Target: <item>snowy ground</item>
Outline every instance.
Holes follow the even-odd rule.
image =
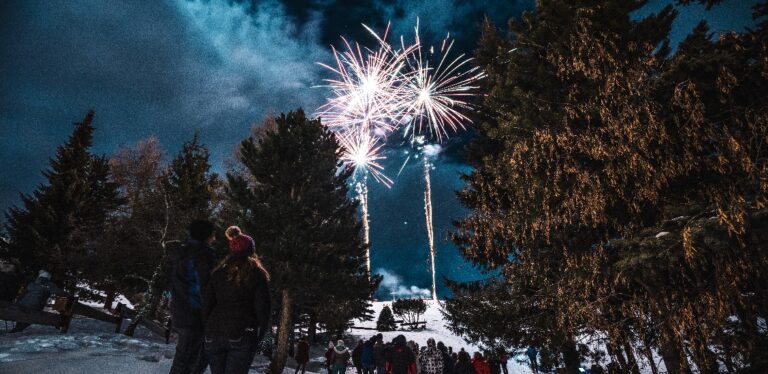
[[[424,346],[429,338],[434,338],[436,342],[442,341],[447,346],[453,348],[454,352],[458,352],[462,348],[471,354],[480,350],[478,347],[467,343],[460,337],[455,335],[447,329],[447,325],[440,311],[441,309],[440,305],[431,301],[427,301],[428,306],[427,310],[421,319],[426,321],[426,329],[417,331],[404,331],[382,332],[385,341],[390,341],[398,335],[404,335],[407,340],[412,340],[422,346]],[[391,306],[391,302],[375,302],[373,306],[375,319],[371,321],[355,321],[355,327],[362,327],[375,328],[376,324],[376,318],[385,304]],[[515,374],[522,374],[531,372],[526,364],[519,363],[516,359],[523,360],[523,356],[510,359],[508,363],[509,372]],[[378,331],[359,329],[352,329],[351,334],[357,338],[368,338],[379,333]]]
[[[153,335],[142,327],[138,328],[134,338],[114,333],[114,325],[83,318],[75,318],[72,323],[68,334],[62,334],[52,327],[33,325],[20,334],[9,334],[5,332],[4,322],[0,320],[0,374],[11,373],[63,373],[167,373],[170,368],[174,351],[174,344],[165,344],[163,340]],[[462,347],[472,354],[478,348],[467,344],[460,338],[448,331],[439,310],[439,305],[430,304],[423,319],[427,322],[427,329],[419,331],[400,331],[383,333],[385,339],[389,340],[401,334],[423,346],[430,337],[443,342],[457,351]],[[307,367],[307,373],[318,373],[325,374],[324,361],[325,342],[312,347],[311,360]],[[378,333],[372,330],[352,329],[345,338],[349,346],[358,339],[366,339]],[[251,369],[252,373],[263,373],[268,361],[262,356],[257,356]],[[511,373],[530,373],[526,366],[510,360],[509,367]],[[356,327],[375,327],[375,321],[357,322]],[[374,304],[375,317],[387,302],[378,302]],[[290,358],[285,373],[293,373],[294,361]],[[349,368],[348,372],[353,373],[355,369]],[[10,321],[7,326],[13,327]]]

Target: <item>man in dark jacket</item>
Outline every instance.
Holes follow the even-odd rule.
[[[52,294],[60,296],[70,296],[62,290],[50,280],[51,274],[44,270],[40,270],[38,278],[34,281],[28,284],[24,293],[15,304],[23,310],[34,311],[42,311],[45,307],[49,298]],[[28,323],[18,322],[10,332],[13,333],[21,332],[31,325]]]
[[[386,348],[383,342],[383,338],[379,333],[375,338],[373,349],[373,354],[374,364],[376,368],[376,374],[386,374],[386,351],[385,353]]]
[[[388,353],[387,364],[387,371],[392,374],[416,374],[416,366],[414,353],[406,344],[406,339],[404,335],[399,335],[393,339],[393,346]]]
[[[362,374],[362,362],[361,358],[363,345],[363,340],[360,340],[355,347],[352,352],[352,359],[353,365],[356,369],[357,374]]]
[[[443,342],[438,342],[437,345],[438,350],[441,352],[443,359],[443,374],[452,374],[455,363],[452,358],[451,354],[449,353],[448,349]]]
[[[207,365],[203,352],[204,329],[201,311],[202,307],[202,292],[207,286],[214,263],[214,252],[210,245],[215,241],[215,228],[211,222],[202,220],[195,220],[188,227],[190,238],[186,243],[169,254],[170,262],[171,318],[174,329],[178,336],[176,351],[170,373],[174,374],[203,373]]]

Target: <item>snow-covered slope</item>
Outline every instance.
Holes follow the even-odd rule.
[[[421,346],[426,345],[428,338],[434,338],[437,342],[442,341],[446,346],[452,347],[456,353],[462,348],[471,354],[481,350],[476,346],[465,342],[461,337],[454,334],[448,329],[448,326],[442,315],[440,302],[435,303],[429,299],[427,302],[428,308],[421,320],[427,321],[425,330],[411,331],[404,331],[382,332],[385,341],[389,341],[398,335],[404,335],[407,340],[412,340]],[[374,316],[374,320],[370,321],[355,321],[355,327],[375,328],[376,324],[376,319],[385,305],[391,306],[391,302],[373,302]],[[516,359],[523,360],[522,355],[521,357],[511,358],[508,364],[509,372],[516,374],[531,373],[526,365],[516,361]],[[378,331],[363,329],[352,329],[351,334],[358,339],[362,338],[366,339],[379,333]]]

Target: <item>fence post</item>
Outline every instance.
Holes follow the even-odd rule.
[[[61,313],[62,319],[60,329],[61,332],[66,334],[70,326],[73,315],[74,309],[74,305],[78,302],[76,297],[71,298],[67,298],[67,301],[64,307],[64,311]]]

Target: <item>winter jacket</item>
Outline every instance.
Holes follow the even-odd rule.
[[[362,346],[360,358],[363,367],[372,367],[376,366],[374,356],[374,347],[373,342],[369,341]]]
[[[19,290],[20,284],[19,278],[14,272],[10,271],[11,272],[0,272],[0,301],[12,302],[17,295]]]
[[[169,272],[171,296],[171,316],[174,327],[181,328],[203,328],[202,313],[203,293],[207,286],[214,263],[214,250],[198,240],[191,240],[183,245],[169,252]]]
[[[260,341],[268,329],[270,313],[270,294],[266,275],[258,268],[254,267],[249,277],[239,284],[229,278],[227,267],[220,267],[214,271],[206,288],[202,311],[202,315],[205,322],[205,334],[211,336],[222,336],[232,338],[242,337],[248,331],[255,331]]]
[[[380,367],[385,367],[386,363],[386,359],[385,346],[381,342],[377,341],[373,347],[373,358],[374,364],[377,368]]]
[[[39,277],[34,282],[29,283],[24,293],[20,298],[17,304],[23,308],[36,311],[43,310],[47,303],[48,298],[52,295],[67,296],[67,294],[47,278]]]
[[[469,358],[468,354],[464,353],[459,353],[458,358],[453,370],[453,374],[474,374],[474,368]]]
[[[302,364],[306,364],[309,360],[309,345],[306,341],[300,340],[297,344],[295,359],[297,363]]]
[[[480,358],[481,359],[476,359],[472,361],[472,365],[474,369],[475,374],[490,374],[490,368],[488,364],[484,359]]]
[[[490,373],[493,374],[501,374],[501,370],[500,361],[496,358],[492,356],[492,357],[487,360],[487,364],[489,365]]]
[[[444,349],[445,350],[441,350],[443,361],[443,374],[453,374],[455,362],[453,362],[453,359],[449,353]]]
[[[429,347],[424,351],[423,351],[419,357],[419,364],[421,369],[424,374],[443,374],[444,362],[442,353],[437,348],[433,347]]]
[[[352,354],[352,358],[353,366],[358,368],[363,366],[362,365],[361,357],[363,345],[359,344],[353,349]]]
[[[348,349],[344,346],[336,346],[333,350],[332,360],[331,364],[337,366],[347,366],[351,355]]]
[[[326,365],[330,366],[332,363],[334,351],[334,349],[333,347],[329,347],[329,349],[325,352],[326,364]]]
[[[394,374],[416,374],[416,368],[415,357],[412,350],[406,346],[404,338],[398,339],[402,336],[398,336],[394,341],[395,345],[390,350],[388,355],[386,368],[389,373]]]

